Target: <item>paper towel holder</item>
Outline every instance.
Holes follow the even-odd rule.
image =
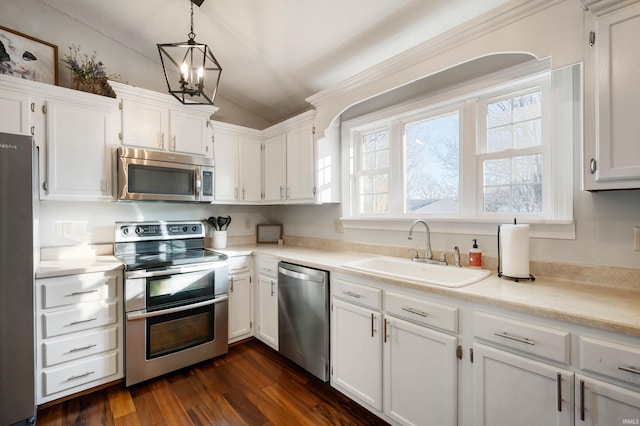
[[[513,277],[502,274],[501,264],[502,254],[501,255],[500,236],[500,229],[501,225],[498,225],[497,239],[498,245],[498,263],[497,267],[498,277],[513,280],[518,283],[521,280],[526,280],[535,281],[535,277],[531,274],[527,277]],[[514,218],[514,225],[516,225],[516,218]]]

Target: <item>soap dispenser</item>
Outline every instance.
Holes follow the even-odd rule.
[[[477,239],[473,239],[473,245],[471,249],[469,251],[469,265],[472,267],[481,267],[482,265],[482,253],[477,244]]]

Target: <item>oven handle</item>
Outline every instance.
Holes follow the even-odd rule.
[[[228,262],[224,261],[218,261],[214,262],[209,262],[163,268],[156,270],[139,270],[129,271],[125,273],[125,278],[130,279],[172,275],[193,272],[197,272],[209,270],[213,271],[213,270],[228,266]]]
[[[163,315],[189,310],[205,306],[207,306],[228,301],[228,296],[222,296],[214,299],[204,301],[172,308],[169,308],[156,311],[148,312],[140,311],[130,312],[126,314],[127,321],[138,320]]]

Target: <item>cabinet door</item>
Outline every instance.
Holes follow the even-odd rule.
[[[259,277],[259,292],[257,312],[257,335],[258,339],[278,350],[278,308],[277,279],[261,276]]]
[[[637,36],[640,32],[640,4],[637,3],[604,15],[595,21],[595,46],[588,51],[594,58],[596,91],[595,95],[596,135],[595,147],[586,150],[595,150],[595,158],[584,158],[588,163],[584,166],[595,178],[595,186],[587,189],[640,188],[640,145],[637,140],[640,129],[640,122],[637,118],[637,102],[640,97],[640,87],[637,83],[637,72],[640,67],[640,57],[637,53]]]
[[[0,117],[3,117],[0,121],[0,132],[5,133],[10,133],[27,135],[31,135],[30,126],[31,105],[32,101],[29,95],[2,89],[0,92]]]
[[[109,138],[113,131],[110,124],[113,111],[107,107],[102,108],[83,102],[74,103],[57,101],[46,101],[46,114],[47,156],[45,190],[44,198],[49,199],[84,200],[110,200],[113,185],[111,156],[109,148]],[[115,108],[115,101],[111,107]]]
[[[242,201],[249,202],[260,202],[262,198],[262,164],[261,147],[262,141],[258,138],[241,137],[239,139],[239,171],[241,184],[238,198]]]
[[[384,413],[401,424],[412,425],[452,426],[457,424],[457,367],[456,348],[457,338],[452,336],[385,315],[384,324]]]
[[[539,426],[562,425],[569,426],[573,424],[574,396],[574,376],[572,372],[543,363],[479,344],[474,343],[474,424],[486,426],[502,425]]]
[[[620,387],[580,375],[576,375],[575,386],[576,401],[575,406],[575,424],[595,426],[600,425],[635,425],[640,424],[640,393],[631,391]]]
[[[215,187],[214,196],[216,201],[236,201],[238,193],[238,172],[237,168],[238,162],[238,138],[234,135],[223,133],[215,133],[214,149],[215,179],[214,183]]]
[[[121,99],[122,114],[121,119],[121,137],[123,145],[127,145],[147,148],[164,150],[168,149],[169,144],[168,123],[168,109],[163,105],[136,101],[128,98]]]
[[[286,182],[286,134],[282,134],[264,140],[264,202],[280,202],[285,200]]]
[[[229,341],[239,340],[239,338],[247,337],[251,335],[251,326],[252,322],[251,307],[251,296],[250,275],[247,273],[230,276],[229,299]]]
[[[171,139],[168,148],[172,151],[205,156],[209,156],[210,135],[210,131],[207,125],[208,117],[191,112],[180,110],[170,110],[170,129]]]
[[[333,298],[332,302],[331,325],[331,352],[332,374],[331,383],[363,403],[378,411],[382,411],[382,358],[381,333],[382,315],[375,311]]]
[[[311,202],[315,201],[315,186],[314,182],[315,178],[313,133],[310,127],[304,125],[304,128],[293,131],[287,133],[286,155],[287,161],[287,173],[286,200],[293,201],[299,202],[304,201]]]

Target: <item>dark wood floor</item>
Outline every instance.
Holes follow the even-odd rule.
[[[256,340],[251,340],[231,347],[227,355],[127,388],[121,383],[99,391],[38,410],[37,426],[96,425],[325,425],[385,425],[386,423],[348,399],[341,394]]]

